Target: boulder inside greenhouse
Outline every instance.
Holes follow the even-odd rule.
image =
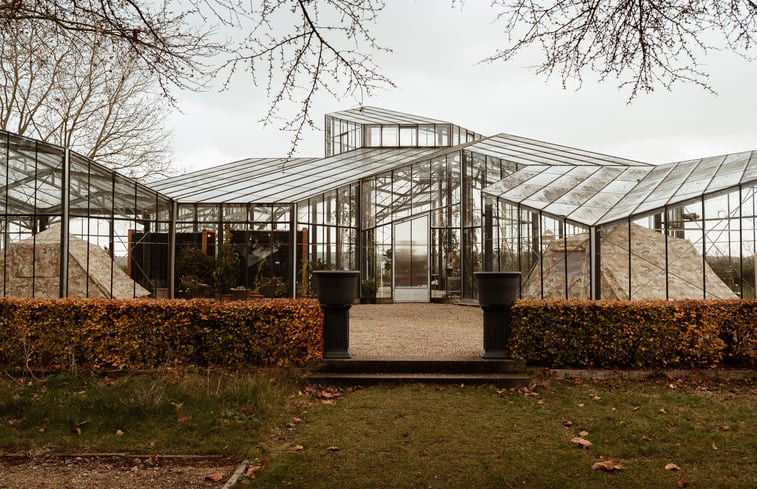
[[[738,297],[703,260],[701,255],[689,240],[667,235],[668,252],[666,265],[666,235],[632,223],[630,267],[632,289],[630,296],[633,300],[666,299],[666,286],[665,271],[668,270],[667,296],[671,299],[702,298],[705,289],[707,298],[718,299],[733,299]],[[524,281],[522,292],[524,298],[537,299],[542,298],[541,270],[543,270],[543,298],[565,298],[566,268],[569,297],[573,299],[590,299],[590,265],[589,234],[585,233],[552,240],[542,253],[542,263],[537,262]],[[601,229],[600,263],[601,299],[629,299],[629,225],[621,224]],[[703,288],[703,278],[706,274],[706,284]]]
[[[7,268],[0,260],[0,271],[6,277],[0,287],[5,297],[27,297],[58,298],[60,290],[61,229],[59,225],[54,225],[33,237],[10,243],[7,249]],[[104,249],[69,234],[69,259],[68,296],[73,297],[108,298],[121,299],[149,296],[149,292],[129,277],[111,258]]]

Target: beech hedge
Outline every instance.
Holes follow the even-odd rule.
[[[754,366],[757,362],[757,300],[615,301],[543,301],[517,301],[512,312],[511,354],[516,357],[526,359],[529,363],[556,368],[576,367],[581,368],[693,368],[725,366]]]
[[[1,299],[0,304],[0,364],[45,369],[85,368],[100,369],[104,368],[133,369],[183,365],[244,366],[297,366],[322,356],[323,315],[316,299],[277,299],[269,301],[242,301],[215,303],[205,300],[153,300],[45,299]]]

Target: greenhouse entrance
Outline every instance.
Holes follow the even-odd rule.
[[[429,251],[429,238],[430,228],[428,214],[411,219],[398,222],[393,225],[394,247],[394,302],[430,302]]]

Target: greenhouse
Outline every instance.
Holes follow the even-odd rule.
[[[361,297],[380,302],[420,302],[477,298],[474,272],[518,270],[523,274],[521,296],[528,298],[661,299],[755,297],[757,151],[658,166],[506,134],[487,137],[449,122],[371,107],[362,107],[325,115],[325,157],[306,158],[250,158],[142,185],[65,149],[0,131],[0,156],[5,178],[1,212],[3,296],[170,297],[312,296],[310,272],[320,269],[350,269],[361,271]]]

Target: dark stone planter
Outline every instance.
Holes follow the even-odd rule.
[[[479,303],[483,311],[483,350],[479,355],[483,358],[508,358],[510,332],[511,310],[519,295],[520,281],[521,276],[520,272],[478,272],[474,273],[478,286]]]
[[[349,310],[357,297],[358,286],[360,274],[358,271],[313,271],[313,277],[318,299],[324,314],[324,326],[323,335],[324,347],[323,358],[352,358],[349,349]]]

